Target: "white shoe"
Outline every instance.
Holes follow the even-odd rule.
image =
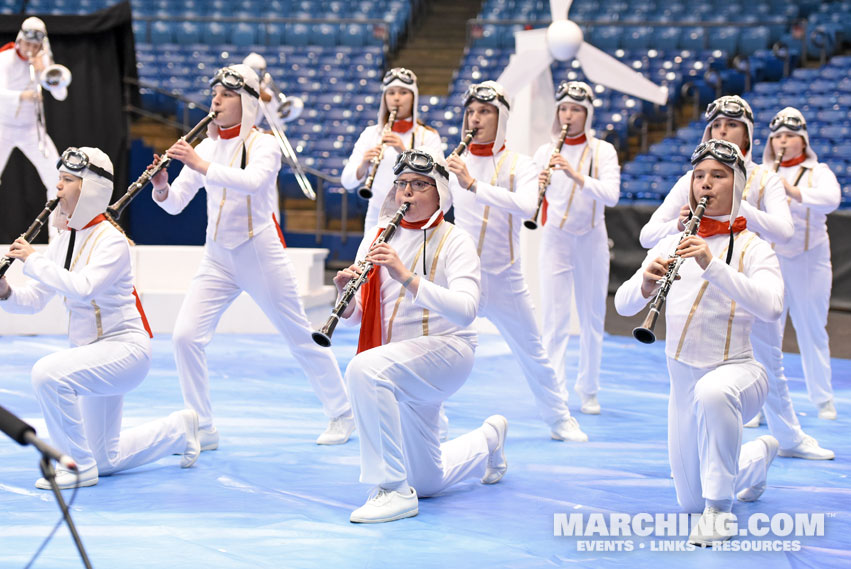
[[[186,446],[180,464],[181,468],[188,468],[195,464],[201,452],[201,447],[199,439],[199,418],[196,412],[192,409],[185,409],[172,413],[172,416],[178,416],[183,422],[186,440]]]
[[[743,428],[757,428],[764,422],[763,418],[764,419],[762,411],[759,411],[751,420],[743,424]]]
[[[599,415],[601,411],[601,407],[597,399],[596,394],[588,397],[582,397],[582,404],[579,410],[584,414],[595,415]]]
[[[578,442],[588,442],[588,436],[580,428],[578,423],[575,418],[572,416],[555,424],[551,429],[551,435],[552,439],[565,441]]]
[[[350,516],[350,523],[380,523],[393,521],[404,518],[416,516],[418,512],[418,499],[415,489],[411,486],[409,495],[405,496],[398,492],[378,487],[364,505],[352,512]]]
[[[68,489],[78,487],[88,487],[97,484],[98,480],[98,470],[96,465],[80,472],[78,477],[77,473],[61,468],[56,468],[56,473],[55,480],[59,489]],[[35,487],[39,489],[50,490],[51,486],[48,480],[42,477],[35,482]]]
[[[198,435],[200,447],[200,451],[205,451],[216,450],[219,445],[219,433],[215,427],[211,427],[208,429],[200,429]]]
[[[813,460],[831,460],[835,458],[835,453],[831,450],[820,447],[818,441],[811,436],[805,435],[802,441],[797,445],[788,449],[780,449],[778,453],[781,457],[799,458]]]
[[[444,442],[448,441],[449,437],[449,420],[446,414],[444,406],[441,404],[439,412],[438,424],[439,426],[439,441]]]
[[[696,545],[702,547],[710,547],[715,543],[719,543],[728,540],[734,535],[735,529],[736,516],[731,512],[723,512],[713,507],[707,506],[698,521],[691,530],[688,540],[689,544]]]
[[[484,421],[484,425],[489,425],[496,431],[498,438],[498,442],[494,449],[489,452],[486,470],[481,482],[485,484],[493,484],[499,482],[504,476],[507,470],[507,461],[505,456],[504,449],[508,425],[508,421],[504,416],[498,415],[494,415],[489,417]]]
[[[756,484],[740,491],[737,495],[738,500],[745,502],[752,502],[757,500],[764,492],[766,488],[766,480],[764,479]],[[766,447],[767,453],[766,476],[769,468],[778,453],[779,447],[779,443],[776,438],[770,435],[762,435],[755,440],[761,441]]]
[[[316,439],[316,444],[321,445],[337,445],[346,443],[355,429],[355,424],[353,416],[340,416],[330,420],[327,429]]]
[[[837,412],[834,403],[832,399],[831,399],[823,403],[818,404],[818,418],[828,420],[837,420]]]

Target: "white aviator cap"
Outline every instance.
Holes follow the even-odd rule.
[[[70,147],[64,151],[57,165],[57,170],[82,178],[81,193],[75,208],[68,219],[68,227],[77,230],[81,230],[98,215],[104,213],[109,205],[113,191],[113,166],[109,157],[98,148],[88,147]]]

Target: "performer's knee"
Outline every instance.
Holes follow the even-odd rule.
[[[694,392],[694,397],[698,406],[706,409],[715,410],[719,410],[727,408],[733,403],[735,396],[731,389],[724,384],[720,384],[711,377],[704,377],[695,385]]]
[[[31,379],[33,387],[36,393],[39,393],[49,389],[56,390],[58,383],[58,376],[49,362],[45,362],[45,357],[34,364],[31,373]]]
[[[194,348],[198,348],[204,346],[198,335],[197,329],[193,326],[191,322],[184,322],[178,319],[173,332],[172,339],[175,350],[190,350]]]

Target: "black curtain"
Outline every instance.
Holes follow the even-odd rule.
[[[79,16],[37,15],[45,22],[55,62],[67,66],[72,74],[67,100],[59,102],[45,91],[44,101],[47,130],[60,153],[69,146],[87,146],[98,147],[108,154],[115,167],[116,197],[126,190],[122,181],[127,180],[127,160],[129,144],[128,121],[122,109],[129,103],[138,103],[138,90],[124,88],[122,77],[137,78],[135,50],[132,28],[130,3],[126,1],[91,15]],[[44,206],[46,193],[37,172],[21,152],[15,149],[2,175],[0,187],[0,242],[10,242],[21,234]],[[0,16],[0,45],[14,41],[21,24],[28,15]],[[36,242],[46,242],[47,232],[43,231]]]

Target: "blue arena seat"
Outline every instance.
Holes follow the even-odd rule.
[[[199,43],[202,31],[200,26],[196,22],[184,21],[177,24],[176,35],[175,39],[177,43],[182,45]]]
[[[174,31],[170,22],[156,21],[150,25],[150,39],[153,44],[159,44],[174,43]]]
[[[231,43],[238,46],[247,46],[263,42],[258,40],[257,33],[259,29],[256,24],[251,24],[243,22],[236,23],[231,29],[229,36]]]
[[[705,46],[705,30],[701,27],[690,27],[683,30],[680,39],[679,48],[684,50],[697,51],[703,50]]]
[[[217,22],[207,22],[204,24],[203,35],[203,42],[210,45],[217,45],[225,43],[228,39],[226,27],[222,24]]]

